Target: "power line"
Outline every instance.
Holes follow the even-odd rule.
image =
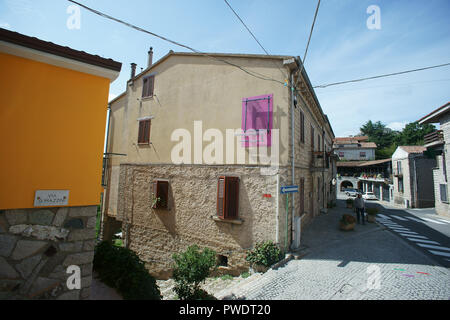
[[[224,0],[224,1],[234,14],[239,20],[258,44],[266,54],[266,55],[271,56],[261,43],[256,37],[243,20],[233,8],[227,0]],[[277,66],[277,67],[283,75],[283,76],[287,78],[288,77],[285,72],[283,72],[281,68]]]
[[[271,78],[267,76],[254,71],[250,71],[240,66],[225,60],[200,51],[188,46],[167,38],[152,32],[129,23],[113,17],[97,10],[91,8],[76,1],[72,0],[66,0],[77,5],[91,12],[100,16],[114,21],[141,32],[151,35],[160,39],[171,43],[178,46],[188,49],[189,51],[209,57],[235,67],[252,76],[258,78],[262,80],[271,81],[277,82],[284,85],[284,82]]]
[[[305,49],[304,58],[303,56],[302,64],[300,72],[300,76],[304,68],[304,65],[306,58],[308,50],[312,35],[319,9],[321,0],[318,0],[318,2],[315,13],[309,36],[308,39],[307,45]]]
[[[393,76],[403,74],[409,73],[426,70],[436,68],[442,67],[450,65],[450,63],[446,63],[444,64],[436,65],[432,66],[404,71],[393,73],[386,74],[375,76],[363,78],[344,81],[327,84],[315,86],[312,88],[324,88],[332,86],[344,84],[349,83],[353,83],[358,82],[375,79]]]

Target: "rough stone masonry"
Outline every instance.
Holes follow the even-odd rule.
[[[0,300],[11,299],[27,300],[42,299],[76,300],[89,298],[92,279],[92,264],[94,255],[97,206],[43,209],[0,210]],[[72,265],[80,266],[81,276],[81,288],[70,290],[67,286],[67,280],[72,274],[67,272],[67,268]]]

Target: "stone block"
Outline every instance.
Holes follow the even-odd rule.
[[[52,279],[43,277],[37,277],[37,278],[34,282],[29,293],[29,297],[32,298],[42,295],[47,292],[51,291],[59,285],[61,281],[56,279]]]
[[[0,234],[0,256],[7,257],[11,254],[12,250],[13,250],[18,238],[12,235]]]
[[[32,273],[33,269],[37,266],[40,261],[42,256],[40,255],[36,255],[29,258],[25,259],[20,263],[16,265],[16,268],[24,279],[28,278],[31,273]]]
[[[41,225],[51,225],[54,217],[54,213],[49,210],[40,210],[30,213],[29,218],[29,222],[30,224]]]
[[[48,276],[48,278],[54,279],[58,279],[66,281],[69,275],[66,271],[66,269],[61,265],[59,265],[55,267],[55,268]]]
[[[82,219],[78,218],[72,218],[68,220],[64,223],[64,228],[71,229],[82,229],[84,228],[84,224]]]
[[[19,277],[19,275],[12,266],[8,264],[8,263],[4,258],[0,257],[0,278],[14,279],[18,279]]]
[[[69,211],[69,216],[72,217],[89,217],[96,216],[97,214],[97,206],[86,206],[84,207],[71,207]]]
[[[86,251],[94,250],[96,244],[96,240],[86,240],[88,241],[84,241],[84,243],[83,250]]]
[[[69,234],[70,231],[66,229],[52,226],[32,225],[17,225],[10,227],[10,233],[19,234],[25,237],[33,237],[39,240],[45,240],[58,241],[65,240]]]
[[[80,266],[80,265],[92,263],[94,257],[94,253],[93,251],[91,252],[87,252],[71,254],[67,256],[63,263],[63,266],[77,265]]]
[[[5,215],[8,222],[11,225],[23,224],[27,223],[27,214],[26,210],[7,210]]]
[[[93,217],[89,217],[87,223],[86,227],[89,228],[94,228],[96,227],[97,217],[95,216]]]
[[[61,227],[63,224],[68,214],[69,210],[69,208],[65,207],[63,208],[59,208],[57,212],[54,217],[52,225],[57,227]]]
[[[79,300],[80,294],[80,290],[70,290],[72,291],[68,291],[60,295],[57,299],[58,300]]]
[[[19,240],[11,256],[12,260],[21,260],[28,257],[33,255],[43,248],[47,245],[47,242],[43,241],[21,240]]]
[[[81,267],[81,276],[84,277],[90,275],[92,275],[93,269],[93,264],[91,263],[83,265]]]
[[[59,244],[59,249],[64,252],[78,252],[82,251],[83,243],[82,241],[78,241],[76,242],[63,242]]]
[[[92,282],[92,275],[84,277],[81,278],[81,288],[86,288],[91,286]]]
[[[95,239],[96,235],[95,229],[83,229],[79,230],[72,230],[69,235],[67,239],[68,241],[72,241],[89,240]]]

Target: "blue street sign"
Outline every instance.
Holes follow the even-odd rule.
[[[294,193],[300,192],[299,191],[299,186],[283,186],[285,187],[281,187],[280,190],[281,194]]]

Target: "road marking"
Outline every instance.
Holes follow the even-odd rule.
[[[433,249],[443,250],[446,251],[450,251],[450,248],[438,246],[431,245],[418,243],[416,244],[422,247]]]
[[[423,217],[422,219],[433,223],[439,224],[443,224],[445,223],[441,222],[427,218]]]
[[[391,230],[398,233],[403,233],[401,232],[408,233],[416,234],[418,233],[412,232],[408,229],[401,229],[395,228],[391,228]]]
[[[397,216],[393,215],[391,216],[399,220],[404,221],[409,221],[407,219]]]
[[[445,223],[450,224],[450,221],[445,220],[443,219],[439,219],[438,217],[437,221],[438,220]]]
[[[408,237],[411,237],[424,239],[428,239],[428,238],[423,236],[417,235],[417,232],[415,235],[413,234],[400,233],[400,235]],[[412,232],[407,232],[410,233]]]
[[[423,223],[423,220],[417,219],[418,218],[409,217],[405,217],[413,221],[420,222],[418,223]]]
[[[438,255],[450,257],[450,253],[443,252],[431,250],[427,250],[430,252],[436,255]]]
[[[390,217],[386,216],[382,214],[378,214],[378,216],[384,219],[386,219],[390,220]]]
[[[407,239],[408,239],[415,242],[421,242],[433,244],[437,244],[440,245],[440,243],[433,241],[428,240],[416,239],[408,237]]]

